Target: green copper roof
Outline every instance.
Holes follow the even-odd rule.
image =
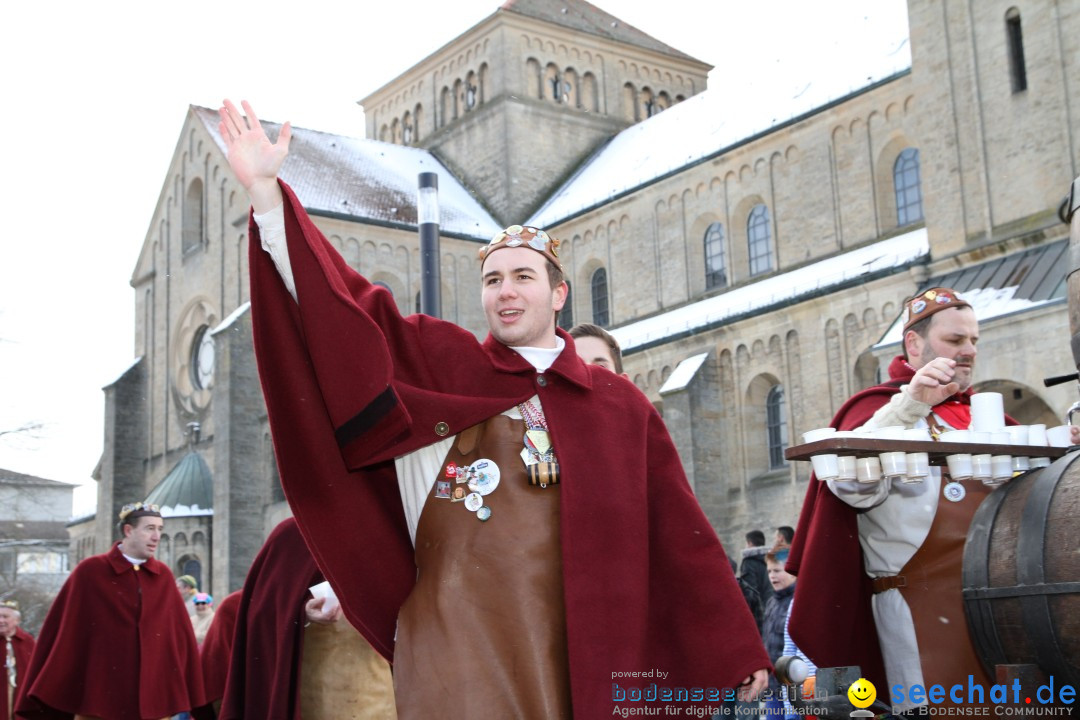
[[[160,505],[163,517],[202,515],[213,515],[213,482],[210,468],[200,453],[193,451],[186,454],[158,485],[147,495],[146,502]]]

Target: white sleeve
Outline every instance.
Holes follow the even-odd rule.
[[[263,214],[254,213],[253,216],[259,228],[262,248],[270,255],[287,289],[294,299],[297,299],[296,287],[288,253],[284,221],[283,204],[279,205]]]
[[[884,405],[862,426],[857,430],[867,430],[900,425],[909,428],[913,427],[918,421],[926,417],[931,412],[931,406],[927,404],[916,400],[911,396],[908,385],[903,385],[898,392],[891,397],[889,402]]]
[[[885,501],[889,495],[891,483],[883,480],[872,483],[861,483],[857,481],[831,479],[825,481],[828,485],[830,491],[843,502],[855,508],[865,509],[874,507]]]

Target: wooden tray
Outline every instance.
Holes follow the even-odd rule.
[[[1058,458],[1069,452],[1070,448],[1042,446],[986,444],[982,443],[962,443],[927,441],[915,441],[846,437],[833,437],[786,448],[784,455],[787,460],[809,460],[813,455],[833,453],[846,456],[867,457],[886,452],[928,453],[931,465],[944,465],[946,456],[956,454],[981,454]]]

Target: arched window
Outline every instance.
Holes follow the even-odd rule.
[[[766,402],[767,434],[770,468],[778,468],[786,466],[784,451],[788,444],[786,421],[786,412],[783,385],[775,385],[770,389]]]
[[[466,78],[464,94],[464,106],[466,111],[472,110],[479,103],[479,87],[475,72],[470,71]]]
[[[606,327],[610,322],[608,287],[606,269],[600,268],[593,273],[591,280],[593,323],[602,327]]]
[[[558,316],[558,326],[566,330],[568,330],[573,327],[573,323],[571,301],[571,287],[569,282],[567,282],[567,291],[565,303]]]
[[[402,120],[402,140],[404,144],[408,145],[412,143],[413,139],[413,124],[411,112],[407,111],[406,112]]]
[[[197,556],[193,555],[183,555],[177,563],[177,576],[184,575],[189,575],[195,579],[199,589],[205,591],[203,582],[201,562]]]
[[[444,86],[441,91],[440,97],[439,118],[439,127],[443,127],[452,119],[453,107],[453,101],[450,88]]]
[[[893,173],[897,212],[897,225],[901,227],[923,220],[923,214],[920,184],[920,158],[918,149],[909,147],[903,150],[899,155],[895,163]]]
[[[750,268],[751,276],[767,272],[772,269],[771,234],[769,212],[767,206],[763,204],[758,204],[751,210],[747,224],[747,232]]]
[[[184,201],[183,210],[182,235],[182,252],[187,253],[199,247],[202,242],[203,234],[203,184],[201,179],[197,178],[192,180],[187,189]]]
[[[415,308],[414,312],[417,314],[420,314],[422,310],[422,306],[421,291],[417,291],[415,298]]]
[[[1020,11],[1014,7],[1008,10],[1006,14],[1006,21],[1007,41],[1009,54],[1010,74],[1012,92],[1016,93],[1026,90],[1027,85]]]
[[[726,263],[724,249],[724,236],[722,223],[714,222],[707,227],[704,240],[706,289],[723,287],[727,286]]]

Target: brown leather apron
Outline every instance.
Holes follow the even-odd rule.
[[[302,720],[392,720],[396,717],[391,672],[388,664],[343,617],[335,622],[327,624],[311,623],[304,630],[299,694]]]
[[[571,717],[571,708],[559,531],[559,485],[529,486],[521,453],[524,447],[525,422],[499,415],[461,433],[442,464],[468,465],[482,458],[496,462],[501,474],[498,486],[482,499],[492,514],[484,523],[461,502],[436,497],[439,482],[435,483],[423,509],[416,533],[417,583],[399,613],[394,669],[398,717],[407,720],[443,717],[546,720]],[[450,478],[451,489],[462,486]],[[441,470],[439,480],[448,480]]]
[[[943,493],[951,479],[944,473],[934,520],[926,539],[899,573],[907,582],[899,588],[910,609],[914,623],[925,687],[940,684],[946,689],[945,701],[934,706],[955,706],[947,695],[953,685],[960,684],[964,688],[963,699],[967,699],[968,675],[988,693],[993,682],[986,674],[975,650],[970,636],[962,598],[962,561],[967,532],[976,511],[991,489],[978,480],[960,480],[966,494],[962,500],[953,503]]]

